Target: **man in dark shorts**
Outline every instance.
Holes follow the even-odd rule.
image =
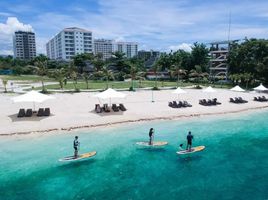
[[[74,153],[74,157],[77,158],[78,156],[78,151],[80,144],[80,142],[78,140],[78,136],[75,136],[75,140],[73,142]]]
[[[187,137],[187,145],[186,150],[191,151],[192,144],[193,136],[191,133],[191,131],[189,131]]]
[[[149,135],[149,145],[152,145],[153,144],[154,130],[153,128],[150,128]]]

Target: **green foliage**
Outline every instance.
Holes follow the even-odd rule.
[[[260,39],[249,39],[251,40],[246,39],[242,44],[236,43],[232,44],[232,48],[231,48],[228,61],[230,66],[230,72],[232,76],[229,77],[233,80],[238,81],[238,79],[243,83],[250,83],[251,79],[255,79],[268,84],[268,40]],[[242,73],[244,75],[239,78],[238,74],[241,76]]]

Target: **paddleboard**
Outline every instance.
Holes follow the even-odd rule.
[[[88,158],[95,156],[97,152],[95,151],[91,152],[90,152],[78,155],[79,156],[75,158],[74,156],[69,156],[59,159],[60,162],[68,162],[75,161]]]
[[[152,147],[157,147],[164,146],[168,144],[168,142],[162,141],[154,141],[151,146],[149,143],[150,142],[137,142],[136,144],[141,146]]]
[[[205,149],[205,146],[199,146],[195,147],[192,147],[190,151],[188,150],[183,150],[176,152],[176,153],[180,155],[189,154],[201,151]]]

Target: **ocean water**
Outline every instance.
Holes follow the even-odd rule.
[[[5,200],[66,199],[152,199],[156,200],[161,199],[207,200],[212,199],[240,199],[263,200],[268,199],[268,114],[267,110],[263,112],[247,113],[236,115],[228,115],[217,117],[207,117],[173,121],[163,121],[125,125],[117,127],[106,128],[62,134],[44,135],[37,137],[22,136],[0,137],[0,199]],[[73,154],[72,143],[75,135],[79,136],[81,147],[80,152],[97,151],[97,155],[93,158],[86,160],[70,163],[59,163],[58,158]],[[193,146],[206,145],[206,150],[187,156],[179,156],[175,153],[180,143],[185,143],[185,136],[190,129],[194,136]],[[155,127],[155,140],[168,141],[170,145],[159,149],[142,148],[135,145],[136,142],[147,140],[149,127]]]

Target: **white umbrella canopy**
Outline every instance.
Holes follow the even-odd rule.
[[[172,92],[172,93],[177,94],[183,94],[187,92],[179,87],[177,89]]]
[[[110,88],[102,92],[95,95],[94,96],[102,99],[117,98],[125,98],[126,96],[126,94],[119,92],[118,92],[115,90]]]
[[[178,95],[178,101],[179,99],[179,94],[184,94],[187,92],[179,87],[177,89],[172,92],[173,93]]]
[[[238,85],[234,87],[229,90],[239,92],[244,92],[245,90],[240,87]]]
[[[119,92],[111,88],[108,88],[108,89],[102,92],[95,95],[93,96],[95,97],[103,99],[110,99],[110,106],[111,104],[111,99],[114,98],[125,98],[126,96],[127,95],[121,92]]]
[[[15,97],[12,98],[13,102],[30,102],[34,103],[34,110],[35,108],[35,103],[40,103],[50,99],[54,99],[55,97],[43,94],[36,91],[30,91],[22,95]]]
[[[203,90],[203,92],[208,93],[213,93],[217,91],[210,86],[208,87],[207,88]]]
[[[254,88],[255,91],[260,91],[258,92],[264,91],[268,91],[268,88],[264,87],[261,83],[259,86]]]

